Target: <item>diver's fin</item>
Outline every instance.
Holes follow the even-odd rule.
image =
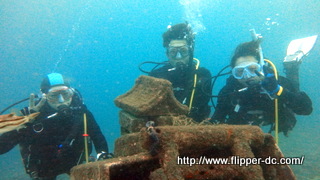
[[[297,61],[301,61],[301,59],[307,55],[313,47],[317,39],[318,35],[314,35],[314,36],[293,40],[290,43],[287,49],[287,54],[285,58],[284,57],[284,62]]]

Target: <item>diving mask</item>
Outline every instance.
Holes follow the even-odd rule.
[[[241,66],[237,66],[232,69],[232,73],[235,78],[238,79],[246,79],[257,76],[256,72],[261,72],[261,66],[257,63],[253,63],[255,62],[245,65]]]
[[[189,54],[189,50],[187,45],[183,45],[185,46],[174,47],[176,46],[169,46],[168,51],[168,53],[169,57],[177,59],[180,59],[188,56]]]
[[[51,107],[57,110],[60,105],[65,105],[69,106],[71,104],[73,93],[72,89],[71,89],[66,86],[57,86],[52,88],[48,91],[48,92],[46,96],[48,102]]]

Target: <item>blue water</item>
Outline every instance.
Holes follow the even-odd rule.
[[[195,56],[201,60],[201,65],[210,69],[211,73],[215,74],[223,67],[228,64],[233,51],[239,43],[252,40],[248,29],[254,28],[263,35],[264,39],[262,46],[265,56],[274,62],[282,74],[282,60],[285,55],[287,46],[291,40],[319,34],[320,30],[320,2],[316,0],[292,0],[288,1],[278,0],[180,0],[171,0],[159,1],[141,0],[137,1],[121,0],[114,1],[84,0],[55,1],[47,0],[35,1],[1,0],[0,5],[0,90],[1,97],[0,109],[29,96],[31,92],[38,93],[41,80],[45,75],[54,71],[62,73],[71,80],[71,85],[80,90],[88,107],[94,114],[113,152],[115,139],[120,136],[118,113],[119,109],[114,105],[113,100],[118,96],[128,91],[133,85],[136,78],[142,74],[137,68],[138,64],[144,61],[166,61],[165,51],[162,45],[162,35],[168,25],[189,21],[197,32],[196,41]],[[305,163],[301,166],[291,166],[299,179],[314,179],[319,178],[320,167],[319,163],[320,157],[319,131],[320,125],[318,88],[320,84],[318,64],[320,48],[319,42],[301,66],[301,89],[307,92],[314,102],[314,111],[312,115],[305,117],[299,116],[297,125],[288,138],[280,136],[280,147],[286,157],[299,157],[305,154]],[[27,179],[17,147],[8,153],[0,156],[0,163],[2,179]],[[214,93],[218,92],[225,82],[225,78],[220,78],[215,86]],[[19,109],[28,103],[14,107]]]

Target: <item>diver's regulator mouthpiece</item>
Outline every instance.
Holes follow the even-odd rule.
[[[177,62],[176,65],[176,69],[182,71],[184,71],[187,67],[187,65],[182,62]]]
[[[72,110],[67,105],[63,104],[63,105],[58,106],[58,115],[65,116],[71,116],[72,114]]]

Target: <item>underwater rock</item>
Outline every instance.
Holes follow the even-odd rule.
[[[225,164],[203,163],[202,158],[223,158],[228,159],[230,163],[232,158],[260,158],[264,159],[269,157],[276,158],[284,157],[270,134],[265,134],[258,126],[240,125],[208,125],[204,126],[198,125],[194,126],[161,126],[155,127],[155,131],[159,140],[159,146],[158,153],[155,157],[150,154],[150,148],[153,147],[153,142],[150,138],[147,128],[143,128],[139,133],[135,133],[124,135],[117,139],[115,153],[116,158],[100,162],[91,163],[74,167],[71,173],[71,179],[172,179],[296,179],[293,173],[288,165],[269,165],[265,163],[254,165]],[[192,158],[202,163],[190,165]],[[187,163],[186,158],[190,159]]]

